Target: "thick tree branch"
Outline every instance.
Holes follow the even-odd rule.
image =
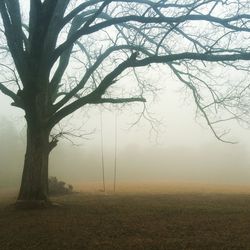
[[[23,106],[21,98],[19,96],[9,89],[4,85],[1,82],[0,84],[0,91],[4,94],[10,97],[14,102],[13,104],[12,102],[12,105],[20,108],[23,108]]]
[[[75,17],[81,12],[83,11],[90,6],[93,6],[99,3],[104,2],[104,0],[92,0],[85,2],[81,4],[75,8],[66,16],[64,18],[61,23],[60,28],[61,26],[61,29]]]
[[[23,35],[20,11],[19,1],[16,0],[10,1],[1,0],[0,3],[0,11],[4,26],[4,32],[7,39],[7,44],[9,48],[10,52],[15,63],[16,67],[21,79],[25,82],[26,81],[27,63],[25,55],[24,57],[23,42]]]
[[[187,52],[185,53],[175,54],[163,56],[153,56],[149,57],[139,60],[137,60],[133,62],[132,67],[139,67],[148,65],[152,63],[166,63],[183,60],[197,60],[211,62],[235,61],[241,60],[245,61],[249,61],[250,59],[250,53],[246,53],[228,54],[216,55],[212,54],[200,53],[191,53]]]
[[[56,93],[55,93],[58,88],[58,84],[59,84],[66,69],[68,65],[71,54],[73,47],[73,45],[64,51],[60,58],[59,64],[56,70],[50,83],[51,85],[50,87],[52,92],[52,96],[56,96]],[[95,13],[96,10],[90,10],[92,11],[88,11],[84,12],[77,16],[73,19],[71,27],[68,34],[68,38],[70,38],[72,34],[74,34],[77,30],[82,24],[83,23],[88,20],[89,16],[90,15],[94,13]],[[53,100],[51,101],[54,101],[54,98],[52,98]]]
[[[102,98],[100,99],[96,102],[91,103],[89,104],[94,104],[111,103],[116,104],[123,103],[140,102],[146,102],[146,99],[142,97],[132,97],[128,98]]]
[[[43,5],[43,12],[45,16],[44,19],[49,19],[48,26],[49,27],[45,28],[47,31],[45,35],[44,48],[43,46],[44,52],[44,57],[43,61],[45,61],[45,63],[50,63],[48,59],[50,54],[54,51],[57,42],[58,36],[61,31],[60,24],[63,19],[64,14],[67,8],[70,1],[70,0],[60,0],[55,1],[46,1]],[[50,16],[46,15],[46,13],[50,13]]]
[[[107,7],[112,1],[113,0],[104,0],[104,1],[100,7],[87,21],[84,25],[82,29],[84,29],[89,28],[89,27],[96,19],[102,12],[106,6]]]

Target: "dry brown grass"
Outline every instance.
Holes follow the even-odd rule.
[[[250,194],[250,185],[234,185],[224,184],[224,185],[216,183],[211,184],[211,183],[197,182],[191,181],[190,182],[178,181],[180,182],[167,180],[168,181],[139,181],[135,182],[118,181],[116,188],[118,193],[135,194],[135,193],[140,194],[166,194],[172,193],[170,194],[177,193],[202,193],[200,194],[209,193],[237,194]],[[95,193],[102,189],[102,182],[86,182],[84,183],[74,183],[73,186],[78,190],[84,192]],[[113,189],[113,182],[106,182],[106,188],[108,192],[112,193]]]
[[[38,210],[15,210],[10,204],[15,200],[13,194],[0,199],[0,250],[27,250],[31,249],[44,250],[57,250],[112,249],[116,250],[123,249],[133,249],[137,250],[144,249],[156,250],[161,249],[173,250],[190,249],[208,250],[216,249],[220,250],[227,249],[250,249],[250,195],[246,193],[237,194],[200,192],[200,193],[179,192],[157,193],[152,194],[139,192],[136,193],[120,193],[115,195],[96,193],[78,193],[73,195],[56,197],[54,201],[62,204],[62,206]]]

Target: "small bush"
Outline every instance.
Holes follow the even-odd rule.
[[[69,194],[73,192],[73,186],[65,183],[66,182],[60,181],[55,177],[50,177],[49,180],[49,194],[52,195],[58,195]]]

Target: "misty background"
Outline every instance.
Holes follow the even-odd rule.
[[[131,127],[137,120],[142,109],[142,104],[132,104],[125,107],[99,106],[85,108],[77,112],[73,116],[68,118],[60,125],[64,130],[77,135],[83,134],[82,138],[69,137],[72,142],[68,140],[61,140],[50,156],[50,176],[56,176],[65,182],[80,185],[85,183],[94,182],[101,187],[102,177],[101,152],[101,116],[102,121],[104,160],[106,180],[112,182],[113,178],[115,143],[115,123],[117,119],[117,186],[123,182],[132,182],[136,183],[145,182],[196,182],[209,184],[246,185],[250,184],[250,148],[249,135],[250,131],[241,127],[235,121],[228,123],[222,123],[218,125],[221,130],[231,129],[226,139],[239,142],[235,144],[228,144],[218,141],[206,125],[205,121],[201,119],[196,119],[195,113],[196,109],[192,99],[187,97],[186,93],[181,88],[180,83],[163,77],[159,80],[162,87],[154,101],[150,100],[148,106],[151,116],[158,121],[154,124],[156,130],[152,130],[152,124],[143,118],[137,123]],[[0,118],[0,188],[11,187],[18,187],[20,183],[25,149],[25,124],[23,118],[24,114],[10,105],[11,100],[1,94],[0,99],[1,108]]]

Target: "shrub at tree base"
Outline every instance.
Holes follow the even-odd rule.
[[[73,191],[73,186],[65,183],[66,182],[60,181],[55,177],[50,177],[49,180],[49,194],[52,195],[56,195],[71,194]]]

